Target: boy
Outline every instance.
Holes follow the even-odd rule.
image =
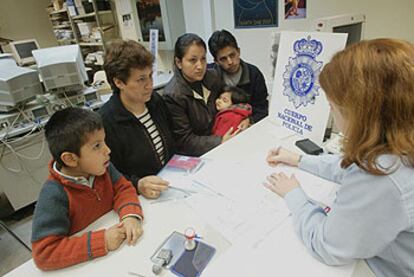
[[[216,100],[216,108],[218,112],[215,118],[215,122],[212,131],[212,135],[223,136],[231,127],[235,132],[241,122],[252,114],[252,109],[251,105],[247,103],[249,100],[249,95],[241,89],[237,87],[229,87],[225,86],[224,90]]]
[[[69,108],[57,112],[51,117],[45,127],[45,134],[53,159],[49,164],[49,176],[40,193],[33,219],[32,239],[33,259],[37,266],[43,270],[50,270],[62,268],[105,255],[110,251],[117,249],[123,241],[127,240],[128,244],[135,244],[142,233],[141,221],[143,216],[141,207],[134,188],[131,183],[122,176],[109,161],[110,150],[105,143],[105,135],[101,120],[98,114],[88,110],[77,108]],[[82,230],[113,208],[119,215],[121,222],[109,228],[73,236],[72,235]]]

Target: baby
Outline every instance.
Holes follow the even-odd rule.
[[[220,95],[216,100],[216,108],[218,112],[215,118],[215,122],[212,131],[212,135],[223,136],[231,128],[233,128],[233,132],[237,131],[239,125],[245,118],[249,117],[252,113],[252,109],[251,105],[247,103],[250,97],[246,92],[241,89],[237,87],[228,87],[226,86],[223,91]]]

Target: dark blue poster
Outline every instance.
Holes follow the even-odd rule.
[[[278,0],[234,0],[233,4],[234,8],[234,12],[235,28],[246,28],[269,27],[278,27]]]

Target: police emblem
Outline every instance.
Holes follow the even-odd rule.
[[[296,57],[289,57],[289,64],[285,66],[285,71],[283,75],[283,84],[284,88],[283,95],[288,96],[290,101],[293,103],[296,109],[302,105],[306,107],[308,103],[313,104],[315,103],[315,98],[319,95],[318,91],[320,87],[319,82],[319,75],[324,62],[318,62],[315,58],[321,53],[323,48],[322,43],[308,36],[305,40],[305,38],[295,41],[293,48],[296,54]]]

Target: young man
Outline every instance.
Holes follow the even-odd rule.
[[[222,80],[225,85],[232,86],[236,86],[242,89],[250,95],[250,99],[249,103],[252,107],[253,113],[250,118],[251,124],[259,121],[268,115],[268,94],[265,82],[264,76],[257,67],[240,59],[240,49],[234,36],[229,32],[225,30],[221,30],[213,33],[208,42],[209,50],[215,61],[214,68]]]
[[[32,230],[32,240],[33,258],[37,266],[43,270],[51,270],[65,267],[106,255],[110,251],[116,250],[125,239],[130,244],[135,244],[142,233],[141,221],[143,216],[140,204],[135,190],[131,183],[122,176],[109,161],[110,150],[105,143],[105,134],[99,114],[80,108],[69,108],[57,112],[51,117],[45,127],[45,134],[53,159],[49,165],[49,176],[41,191],[34,214]],[[73,236],[113,208],[119,215],[120,223],[108,228]]]

